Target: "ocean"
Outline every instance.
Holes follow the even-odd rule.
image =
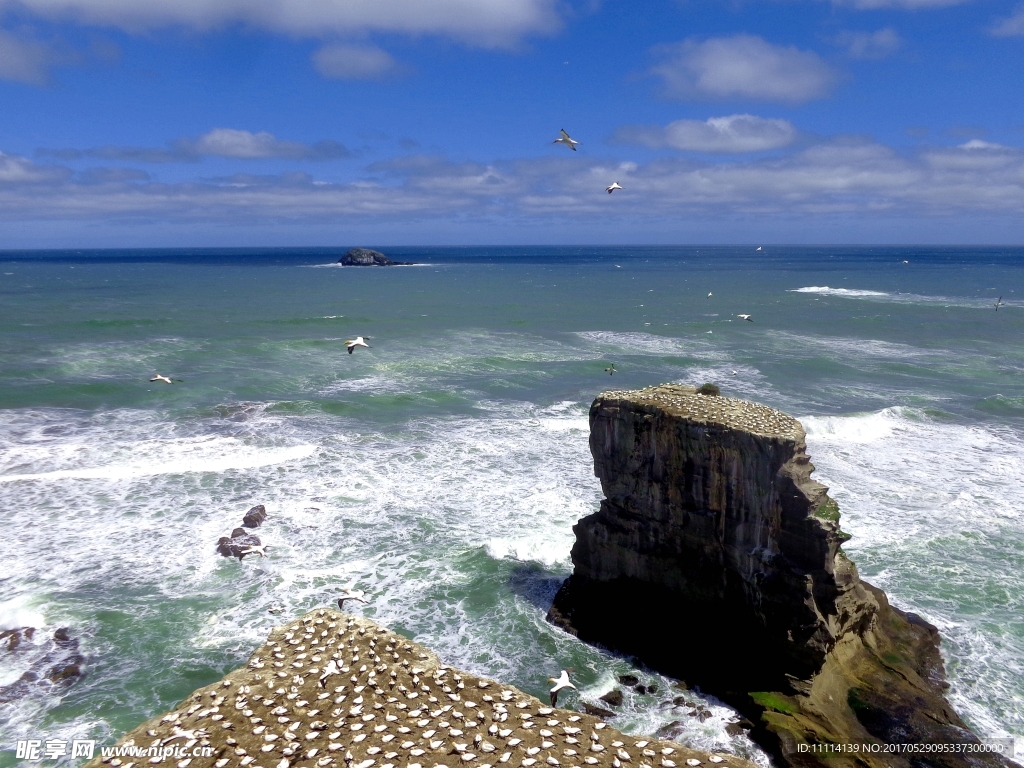
[[[801,419],[818,480],[831,487],[861,575],[941,629],[952,704],[980,736],[1024,738],[1024,249],[1016,248],[763,247],[390,248],[387,255],[416,267],[338,268],[342,248],[0,252],[0,630],[33,626],[39,631],[12,651],[0,642],[0,766],[16,765],[15,740],[92,739],[103,745],[241,664],[277,623],[316,606],[332,604],[340,588],[355,582],[372,600],[357,610],[435,649],[446,662],[545,696],[547,678],[569,666],[588,701],[612,689],[632,662],[583,644],[545,623],[546,608],[571,567],[572,525],[601,502],[588,445],[588,408],[602,388],[716,382],[725,394],[765,402]],[[643,669],[656,693],[628,693],[615,726],[647,734],[678,720],[693,747],[734,751],[768,767],[769,758],[745,737],[726,733],[735,712]],[[221,558],[214,547],[258,503],[270,514],[259,532],[269,557]],[[81,678],[68,685],[18,680],[76,652],[84,656]],[[51,636],[63,626],[78,647],[55,648]],[[371,347],[346,354],[344,339],[365,335]],[[157,371],[180,381],[149,383]]]

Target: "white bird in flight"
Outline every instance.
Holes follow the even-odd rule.
[[[737,317],[743,320],[753,322],[752,317],[750,314],[738,314]]]
[[[365,599],[365,591],[355,589],[351,587],[345,589],[337,601],[340,610],[344,611],[344,607],[343,605],[346,600],[355,600],[364,604],[368,604],[369,601]]]
[[[349,354],[352,354],[355,348],[358,346],[369,348],[371,347],[365,341],[363,336],[359,336],[352,340],[346,340],[345,342]]]
[[[255,546],[250,545],[244,549],[239,551],[238,559],[242,559],[245,555],[254,554],[259,554],[261,558],[267,556],[267,545]]]
[[[1005,306],[1005,302],[1002,301],[1002,297],[1000,296],[997,300],[994,306],[997,312],[1000,306]]]
[[[607,194],[612,194],[614,190],[619,190],[623,189],[616,180],[612,185],[606,187]]]
[[[709,298],[713,295],[712,292],[710,292],[707,294],[707,298]]]
[[[614,364],[609,364],[611,365],[603,370],[608,373],[610,374],[608,375],[613,375],[616,370],[616,368]]]
[[[762,249],[761,245],[760,247],[759,245],[756,249],[756,251],[761,251]]]
[[[579,142],[571,138],[564,129],[560,129],[561,136],[553,141],[553,143],[561,143],[567,146],[574,151],[576,151],[576,146]]]
[[[163,382],[167,384],[172,384],[173,380],[169,377],[158,374],[154,374],[154,376],[150,380],[150,382],[155,382],[159,381]]]
[[[554,687],[549,690],[551,707],[556,707],[559,692],[566,688],[570,688],[578,690],[569,680],[568,671],[562,670],[559,678],[548,678],[548,682],[555,683]]]

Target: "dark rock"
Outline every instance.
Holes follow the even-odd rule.
[[[753,727],[753,724],[744,719],[737,722],[725,724],[725,730],[730,736],[735,737],[743,735]]]
[[[674,705],[680,707],[689,705],[688,701],[685,697],[681,696],[677,696],[672,700]]]
[[[0,704],[10,703],[32,694],[38,686],[69,685],[82,676],[85,657],[77,652],[79,640],[71,636],[69,629],[65,627],[57,629],[52,636],[33,643],[36,632],[35,628],[26,627],[0,632],[0,642],[6,642],[8,650],[16,651],[29,668],[13,683],[0,687]]]
[[[580,705],[585,713],[593,716],[605,718],[615,717],[615,713],[612,711],[598,706],[592,705],[584,701],[580,701]]]
[[[632,687],[637,685],[640,681],[638,677],[634,675],[630,674],[623,674],[618,676],[618,682],[624,685]]]
[[[337,262],[345,266],[380,266],[403,265],[412,265],[414,262],[405,262],[393,261],[380,252],[364,248],[352,248]]]
[[[686,682],[682,680],[678,680],[673,684],[673,688],[683,691],[690,690]]]
[[[674,739],[684,727],[684,722],[677,720],[668,723],[659,728],[656,734],[659,738]]]
[[[621,706],[624,699],[623,692],[619,689],[613,689],[613,690],[600,697],[600,700],[605,702],[613,706]]]
[[[655,683],[651,683],[647,685],[647,692],[650,694],[656,694],[660,688]]]
[[[268,516],[264,505],[257,505],[250,509],[243,518],[243,527],[256,528],[261,526]]]
[[[644,695],[648,693],[649,689],[646,685],[642,684],[638,684],[634,686],[634,690],[639,694]]]
[[[250,534],[243,528],[237,528],[232,533],[231,537],[222,537],[218,540],[217,547],[217,552],[225,557],[236,557],[240,560],[248,553],[244,552],[250,547],[260,547],[262,543],[260,539],[256,535]]]
[[[47,679],[54,683],[67,683],[78,677],[82,674],[79,663],[73,663],[65,665],[59,665],[55,666],[46,673]]]
[[[733,706],[756,724],[750,736],[782,763],[801,768],[821,768],[828,760],[799,751],[800,744],[890,742],[927,744],[978,743],[943,697],[944,676],[937,629],[890,606],[883,592],[862,581],[843,549],[838,507],[822,485],[814,481],[803,429],[795,419],[768,408],[722,396],[702,396],[690,387],[668,385],[630,392],[618,391],[599,396],[590,409],[591,448],[605,497],[598,511],[574,525],[573,574],[563,583],[549,611],[548,619],[579,637],[632,656],[666,675],[682,678]],[[928,752],[931,768],[992,768],[1009,764],[994,752]],[[857,758],[863,768],[913,768],[911,758],[862,752]],[[653,620],[661,627],[686,627],[685,631],[650,631]]]

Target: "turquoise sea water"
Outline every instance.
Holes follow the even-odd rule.
[[[981,736],[1013,736],[1024,746],[1024,249],[844,248],[388,248],[393,258],[422,262],[410,268],[333,267],[343,249],[0,253],[0,612],[0,628],[39,626],[35,641],[0,655],[0,690],[40,663],[54,629],[67,626],[86,659],[84,677],[65,689],[38,682],[0,704],[0,766],[16,765],[12,743],[25,738],[96,738],[103,745],[244,661],[274,624],[332,598],[352,580],[373,596],[364,613],[431,646],[448,662],[543,694],[546,677],[574,665],[584,698],[595,701],[631,664],[573,640],[543,621],[550,598],[570,569],[571,525],[601,501],[587,443],[587,408],[601,388],[713,381],[727,394],[764,401],[802,419],[817,474],[841,505],[849,552],[865,577],[940,627],[955,707]],[[643,733],[680,720],[690,743],[767,760],[750,742],[724,733],[732,711],[711,701],[712,717],[701,722],[670,702],[677,693],[662,679],[658,694],[630,696],[617,725]],[[268,559],[223,560],[213,546],[258,502],[271,514],[259,535],[270,548]],[[343,339],[366,335],[373,348],[346,355]],[[170,386],[147,381],[155,371],[183,380]]]

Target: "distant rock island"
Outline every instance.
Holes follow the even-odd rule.
[[[581,638],[635,656],[644,663],[726,701],[752,721],[751,737],[783,763],[801,768],[896,768],[1009,766],[1000,754],[986,751],[945,699],[945,679],[937,629],[916,615],[892,608],[883,592],[862,581],[840,545],[851,537],[839,529],[839,508],[824,486],[812,480],[803,427],[795,419],[765,405],[701,393],[690,386],[664,385],[639,390],[603,392],[592,404],[590,445],[605,498],[597,512],[578,521],[572,556],[574,571],[555,597],[548,619]]]
[[[341,257],[338,262],[344,266],[394,266],[413,265],[415,262],[407,262],[395,261],[390,259],[382,253],[377,251],[365,248],[353,248]]]

